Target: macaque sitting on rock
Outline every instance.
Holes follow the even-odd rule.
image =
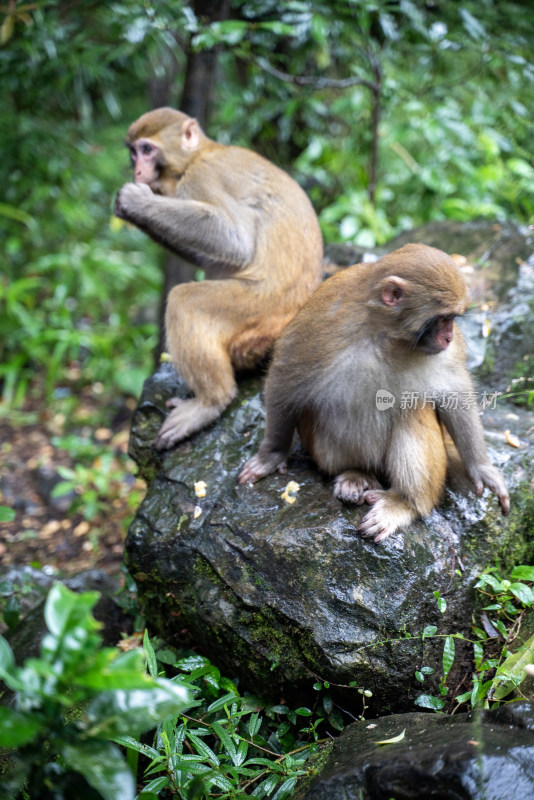
[[[239,475],[239,483],[252,483],[275,471],[284,472],[295,427],[319,468],[335,477],[334,493],[341,501],[372,506],[358,526],[361,533],[379,543],[420,515],[427,515],[437,505],[443,492],[448,468],[463,468],[478,495],[487,487],[497,495],[503,514],[509,513],[509,496],[500,472],[488,462],[478,410],[465,400],[474,390],[465,363],[464,339],[454,321],[465,310],[468,299],[465,282],[452,257],[437,249],[412,243],[374,262],[355,265],[333,275],[314,293],[277,341],[265,385],[266,431],[258,453],[248,460]]]
[[[194,118],[171,108],[161,108],[144,114],[129,128],[126,141],[134,170],[135,183],[126,183],[116,197],[115,214],[139,227],[157,242],[205,271],[206,281],[178,284],[169,293],[166,312],[167,346],[174,364],[195,396],[188,399],[174,398],[166,404],[172,408],[153,443],[158,450],[166,449],[214,421],[237,394],[234,369],[254,367],[270,350],[275,340],[322,279],[323,243],[316,215],[304,191],[286,173],[254,152],[238,147],[222,145],[208,138]]]

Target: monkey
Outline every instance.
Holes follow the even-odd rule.
[[[511,504],[502,475],[488,462],[479,415],[472,403],[473,384],[466,368],[465,342],[454,319],[464,313],[468,301],[467,288],[460,270],[448,254],[424,244],[409,244],[373,262],[355,265],[330,276],[303,306],[276,343],[265,383],[266,429],[259,451],[246,462],[238,478],[238,483],[253,483],[271,472],[287,470],[287,458],[295,428],[318,467],[334,478],[334,495],[343,502],[371,506],[358,527],[362,535],[380,543],[419,516],[427,516],[439,502],[446,484],[447,470],[461,464],[478,496],[486,486],[497,495],[503,515],[507,515]]]
[[[277,337],[322,279],[323,243],[317,217],[305,192],[290,176],[262,156],[244,148],[217,143],[206,136],[196,119],[172,108],[159,108],[143,115],[129,127],[126,140],[134,170],[135,183],[127,183],[119,190],[115,203],[115,215],[137,226],[155,241],[205,271],[207,280],[178,284],[168,294],[165,319],[167,347],[175,366],[193,394],[193,398],[172,398],[166,405],[172,408],[154,440],[155,449],[166,450],[214,421],[237,395],[234,370],[254,368],[269,353]]]

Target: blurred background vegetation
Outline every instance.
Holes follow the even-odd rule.
[[[383,243],[395,233],[435,219],[511,219],[527,225],[534,215],[533,121],[534,93],[534,11],[529,1],[476,0],[468,2],[336,0],[326,2],[247,0],[172,2],[92,2],[88,0],[25,2],[11,0],[0,8],[0,239],[2,246],[0,285],[0,376],[5,412],[33,399],[62,402],[68,416],[76,407],[71,395],[94,385],[108,409],[126,396],[137,395],[150,367],[156,341],[163,255],[147,238],[112,218],[113,193],[131,176],[122,140],[129,122],[152,106],[166,104],[196,110],[211,137],[254,148],[292,173],[313,199],[327,241],[349,240],[365,246]],[[186,73],[195,59],[204,58],[204,79],[186,82]]]

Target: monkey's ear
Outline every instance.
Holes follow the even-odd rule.
[[[184,150],[189,151],[195,150],[198,147],[200,139],[199,127],[196,119],[190,118],[185,121],[182,127],[182,146]]]
[[[404,297],[407,285],[407,281],[397,276],[389,276],[380,282],[380,296],[383,303],[388,306],[395,307],[399,305],[403,297]]]

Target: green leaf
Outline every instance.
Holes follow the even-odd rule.
[[[158,750],[140,742],[132,736],[119,736],[112,739],[115,743],[144,755],[148,758],[157,759],[161,756]]]
[[[51,589],[47,598],[44,611],[45,622],[50,632],[60,638],[67,630],[71,630],[80,625],[87,630],[98,630],[101,626],[90,613],[100,596],[98,592],[88,592],[77,594],[58,582]]]
[[[415,704],[420,707],[427,708],[435,710],[441,710],[444,706],[444,700],[435,696],[429,695],[421,695],[415,700]]]
[[[430,625],[425,627],[422,634],[422,638],[425,639],[423,638],[434,636],[437,631],[437,627],[433,625]]]
[[[42,728],[42,724],[36,715],[19,711],[0,705],[0,747],[17,747],[26,744],[35,739],[37,735]]]
[[[4,637],[0,636],[0,675],[5,672],[9,673],[13,671],[15,664],[13,653],[9,644]]]
[[[233,763],[236,764],[238,757],[235,743],[226,730],[219,722],[213,722],[212,727],[224,746],[226,752],[231,758]]]
[[[273,800],[285,800],[289,795],[295,786],[297,782],[297,777],[291,777],[284,781],[281,785],[276,792],[272,799]]]
[[[156,678],[158,674],[157,662],[155,652],[153,648],[149,638],[147,628],[144,632],[143,643],[143,647],[145,651],[147,662],[147,667],[150,674],[153,678]]]
[[[153,688],[126,690],[118,690],[100,693],[87,707],[87,717],[91,730],[91,735],[113,738],[117,736],[143,732],[152,728],[168,716],[180,714],[189,707],[191,698],[187,689],[166,679],[161,678],[153,681]]]
[[[248,724],[248,729],[250,737],[253,738],[257,734],[261,727],[262,720],[259,716],[259,712],[255,712],[250,716]]]
[[[510,585],[509,590],[525,607],[530,607],[534,601],[534,593],[530,587],[523,583],[515,582]]]
[[[16,514],[15,510],[9,507],[0,504],[0,522],[12,522],[15,518]]]
[[[85,741],[75,745],[64,743],[61,749],[61,754],[69,767],[82,774],[90,785],[99,792],[105,800],[133,800],[136,794],[134,779],[126,762],[117,747],[109,742],[91,741]]]
[[[453,664],[455,656],[455,644],[453,636],[450,635],[446,637],[444,646],[443,655],[443,668],[444,678],[448,675]]]
[[[526,581],[534,581],[534,566],[520,565],[512,570],[510,576],[513,580]]]
[[[498,669],[491,685],[490,695],[493,700],[501,700],[512,692],[526,677],[525,666],[530,663],[534,663],[534,635],[532,635],[519,650],[507,657]]]
[[[216,700],[208,706],[207,713],[212,713],[221,709],[226,705],[234,700],[238,699],[239,695],[234,692],[229,692]]]
[[[488,585],[493,589],[496,594],[503,593],[503,588],[502,583],[493,575],[489,573],[483,573],[475,585],[475,588],[481,588]]]
[[[144,673],[142,651],[138,649],[118,654],[116,648],[106,648],[99,651],[95,656],[87,671],[75,676],[76,684],[82,686],[98,690],[108,691],[114,689],[145,689],[153,687],[153,679]]]
[[[210,764],[214,767],[218,767],[220,763],[218,758],[208,745],[205,744],[200,738],[190,731],[187,731],[187,738],[191,743],[198,754]],[[214,722],[212,726],[220,739],[221,737],[218,729],[221,726]],[[232,745],[235,753],[235,747],[232,741]],[[218,728],[214,726],[218,725]]]

